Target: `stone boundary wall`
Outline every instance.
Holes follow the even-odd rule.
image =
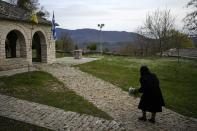
[[[179,49],[179,57],[182,58],[190,59],[197,60],[197,48],[186,48],[184,49]],[[178,49],[174,48],[176,49],[171,49],[167,51],[165,51],[163,52],[163,56],[170,57],[178,57]]]

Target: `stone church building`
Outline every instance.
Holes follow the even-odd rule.
[[[32,23],[30,19],[31,15],[22,9],[10,4],[0,0],[0,71],[21,68],[26,67],[30,64],[31,66],[33,61],[34,62],[51,63],[55,60],[55,42],[52,35],[51,28],[51,21],[49,21],[43,18],[38,18],[38,24],[36,24]]]

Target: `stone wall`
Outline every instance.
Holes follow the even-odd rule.
[[[14,58],[12,59],[6,59],[3,61],[1,61],[0,67],[0,71],[11,70],[12,69],[16,69],[28,67],[28,61],[26,59],[22,58]]]
[[[26,66],[29,64],[31,65],[32,63],[32,40],[33,36],[36,32],[38,33],[40,38],[41,38],[41,52],[42,57],[41,58],[43,63],[53,63],[55,60],[55,42],[53,39],[51,31],[51,26],[49,25],[37,24],[39,25],[33,25],[30,23],[20,22],[16,21],[0,20],[0,70],[4,70],[18,68]],[[19,36],[16,49],[17,58],[12,58],[6,59],[5,44],[6,38],[9,32],[13,31],[14,30],[15,30]]]

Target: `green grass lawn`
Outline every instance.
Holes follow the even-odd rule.
[[[96,107],[91,103],[84,99],[83,97],[79,96],[73,91],[65,87],[63,83],[60,82],[50,74],[43,72],[38,71],[34,72],[19,74],[13,76],[0,78],[0,94],[3,94],[30,101],[47,105],[52,106],[63,109],[66,111],[72,111],[77,112],[82,114],[86,114],[107,119],[112,119],[110,116]]]
[[[45,128],[39,127],[26,123],[25,123],[18,121],[3,117],[0,116],[0,131],[50,131],[50,130]]]
[[[96,54],[83,54],[84,57],[91,58],[100,58],[104,57],[100,54],[98,53]]]
[[[141,65],[147,65],[151,71],[157,74],[160,81],[160,85],[163,92],[164,98],[166,103],[166,107],[182,114],[185,115],[197,118],[197,62],[189,60],[182,60],[178,64],[177,59],[171,58],[149,58],[145,59],[141,58],[117,57],[109,57],[109,56],[99,60],[84,64],[78,66],[82,71],[87,72],[96,76],[104,80],[108,81],[117,86],[121,88],[126,92],[130,86],[135,87],[140,87],[139,80],[139,76],[140,78],[139,71]]]
[[[70,53],[58,52],[56,52],[56,58],[69,57],[71,57],[73,55]]]

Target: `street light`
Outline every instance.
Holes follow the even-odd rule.
[[[100,51],[102,56],[103,51],[102,47],[103,49],[102,44],[102,38],[101,34],[102,32],[102,28],[106,25],[104,24],[98,24],[98,26],[100,29]]]

